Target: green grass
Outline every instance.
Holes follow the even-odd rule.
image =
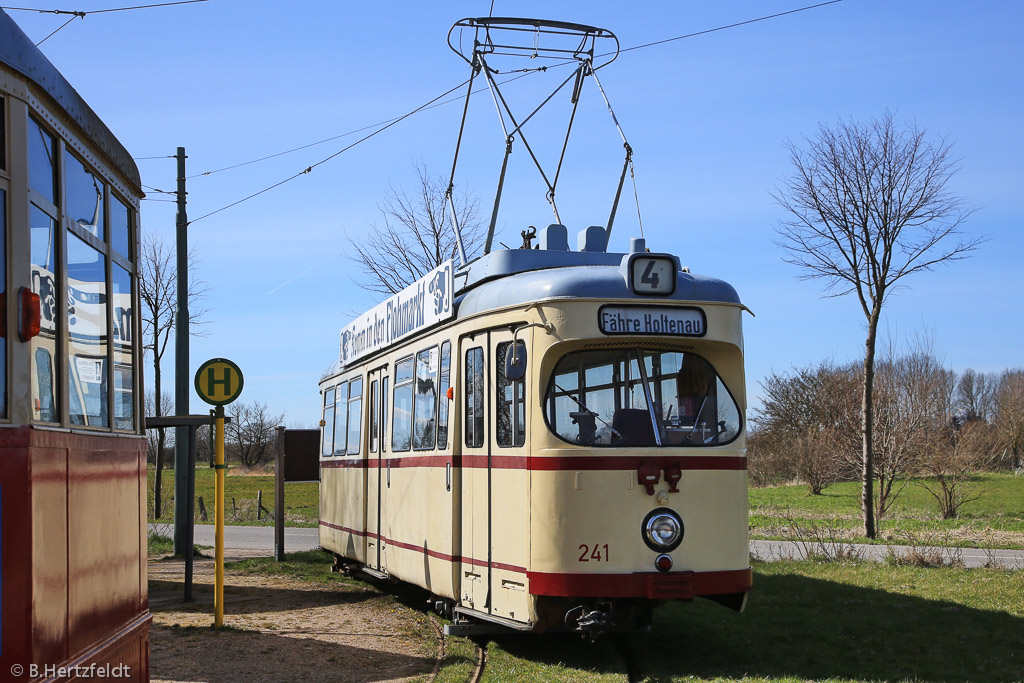
[[[1024,548],[1024,477],[994,473],[975,476],[976,489],[982,492],[980,499],[964,504],[957,519],[941,520],[934,500],[922,487],[912,484],[906,487],[882,523],[880,541],[901,542],[907,535],[927,538],[928,542],[939,545],[978,546],[1005,548]],[[826,524],[851,531],[851,539],[860,542],[869,542],[861,532],[860,500],[861,492],[859,482],[834,484],[817,496],[810,495],[805,486],[793,485],[749,489],[751,535],[756,538],[786,538],[778,529],[790,525],[790,519],[798,525]]]
[[[991,570],[928,569],[847,563],[781,562],[755,565],[754,587],[746,613],[738,614],[701,599],[688,603],[672,602],[656,610],[652,632],[627,636],[647,681],[757,681],[762,682],[831,681],[1024,681],[1024,577],[1018,572]],[[604,638],[593,645],[576,637],[512,636],[498,638],[490,645],[487,681],[543,680],[548,681],[621,681],[625,672],[621,657]]]
[[[284,562],[277,562],[271,557],[261,557],[226,563],[226,568],[245,573],[269,576],[287,576],[305,581],[322,584],[339,582],[366,586],[365,583],[352,579],[341,573],[331,572],[332,558],[327,553],[317,550],[286,553]]]
[[[870,563],[756,562],[754,584],[746,613],[738,614],[702,599],[687,603],[671,602],[657,609],[651,633],[626,636],[648,681],[739,681],[781,683],[801,681],[926,681],[975,682],[1024,680],[1024,573],[989,569],[921,568]],[[622,681],[625,674],[624,661],[605,637],[592,644],[576,636],[508,635],[490,641],[485,681]],[[288,575],[311,581],[353,581],[329,572],[330,556],[318,551],[291,554],[280,565],[267,557],[229,565],[253,573]],[[446,683],[465,680],[475,661],[475,647],[468,639],[448,638],[444,663],[437,680]],[[415,619],[424,654],[434,647],[432,631]]]
[[[244,476],[236,474],[238,468],[230,467],[225,477],[225,522],[232,525],[272,525],[273,521],[265,513],[262,520],[256,520],[256,505],[257,491],[262,490],[263,506],[269,510],[274,511],[274,478],[273,474]],[[318,483],[285,483],[286,525],[300,527],[316,527],[318,523]],[[196,468],[195,492],[196,498],[196,522],[213,524],[214,517],[215,470],[205,466]],[[173,522],[174,470],[165,469],[162,474],[161,488],[163,493],[162,514],[159,520],[153,519],[153,491],[156,471],[152,467],[148,471],[148,512],[150,522]],[[202,495],[208,514],[208,522],[202,522],[199,518],[198,499]],[[235,499],[235,509],[231,507]]]

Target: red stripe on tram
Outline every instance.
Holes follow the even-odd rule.
[[[528,572],[530,594],[566,597],[590,597],[619,598],[642,597],[657,599],[687,599],[695,596],[731,594],[750,591],[752,584],[752,569],[703,572],[640,573],[628,574],[595,574]]]
[[[488,567],[487,561],[473,558],[450,555],[418,545],[403,542],[383,537],[375,533],[351,528],[320,520],[319,525],[332,529],[352,534],[356,536],[383,540],[386,543],[403,549],[421,553],[439,559],[450,562],[460,562],[475,566]],[[495,562],[491,562],[490,567],[497,569],[526,574],[528,570],[524,567]]]
[[[467,469],[485,469],[489,466],[494,469],[541,471],[618,471],[635,470],[643,463],[653,463],[660,468],[675,464],[683,471],[742,471],[747,469],[747,458],[743,456],[583,456],[521,456],[481,455],[443,456],[389,457],[381,460],[381,466],[396,468],[440,468],[450,464]],[[321,460],[320,465],[323,469],[376,467],[376,460],[354,459]]]

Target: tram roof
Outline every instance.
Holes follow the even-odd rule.
[[[474,314],[504,307],[555,298],[594,298],[652,300],[633,293],[629,286],[624,264],[629,253],[585,252],[516,249],[494,251],[469,264],[466,272],[456,276],[457,292],[455,303],[457,318],[464,318]],[[677,268],[675,292],[659,300],[669,300],[741,304],[738,294],[730,284],[721,279],[685,272]]]
[[[0,62],[21,74],[46,93],[99,149],[110,163],[123,174],[141,197],[141,179],[137,166],[129,153],[74,88],[25,34],[13,19],[0,8]]]

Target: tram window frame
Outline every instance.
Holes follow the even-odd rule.
[[[336,407],[336,386],[333,385],[324,389],[322,417],[323,424],[321,442],[321,457],[329,457],[333,455],[334,425],[334,415]],[[328,443],[328,429],[330,429],[330,443]],[[330,410],[330,416],[328,419],[328,410]]]
[[[413,429],[414,389],[415,376],[414,367],[414,355],[409,355],[396,361],[394,365],[394,385],[392,393],[391,438],[391,452],[407,452],[411,450]],[[407,417],[402,417],[400,423],[399,402],[400,395],[407,404]],[[405,444],[396,444],[396,439],[405,438]]]
[[[380,423],[378,412],[379,393],[378,395],[379,381],[375,379],[370,382],[369,391],[369,403],[368,407],[369,415],[369,453],[377,453],[378,449],[378,441],[380,437],[379,431]]]
[[[485,420],[484,351],[482,346],[477,346],[466,350],[464,361],[465,395],[465,430],[464,443],[467,448],[478,448],[483,446],[485,442]]]
[[[344,456],[346,453],[347,443],[348,427],[347,423],[348,417],[348,380],[335,384],[336,392],[333,437],[333,445],[332,456]],[[339,429],[340,427],[341,441],[339,444]]]
[[[550,376],[543,400],[545,420],[550,432],[562,440],[580,446],[606,448],[690,448],[722,446],[733,442],[743,433],[744,419],[735,397],[713,365],[702,355],[688,351],[632,347],[618,347],[601,350],[579,349],[565,353],[558,360]],[[570,395],[581,399],[586,409],[598,413],[590,427],[592,441],[585,438],[586,420],[571,413],[585,411]],[[675,371],[665,375],[661,363],[669,353],[680,356]],[[573,428],[568,425],[559,432],[559,418],[575,420],[579,434],[575,440],[564,430]],[[604,405],[614,408],[609,415],[595,409],[603,406],[592,399],[595,394],[610,391],[610,397],[604,398]],[[614,427],[619,409],[644,415],[622,415],[619,427]],[[702,378],[708,381],[699,383],[705,390],[693,389],[693,382]],[[666,401],[666,388],[677,393],[672,401]],[[616,441],[610,434],[615,428],[623,435]],[[657,437],[650,419],[652,414],[658,425]],[[597,361],[588,366],[585,356],[594,357]],[[688,415],[680,416],[680,408],[686,406]],[[638,397],[635,390],[638,382],[643,390]],[[608,442],[603,442],[605,435],[597,431],[608,431]],[[637,361],[638,357],[645,359],[642,369]],[[571,384],[571,377],[576,383],[570,388],[559,383]],[[611,375],[607,381],[600,380],[600,375]],[[576,364],[563,367],[570,359]],[[683,374],[689,362],[689,374]],[[614,354],[621,354],[621,358],[613,359]]]
[[[506,355],[513,349],[512,341],[498,343],[496,350],[496,384],[495,401],[497,446],[502,447],[520,447],[525,445],[526,425],[525,405],[526,387],[525,377],[509,380],[504,372]],[[515,343],[525,354],[526,344],[520,340]],[[510,397],[506,398],[509,388],[511,392]],[[506,418],[506,408],[509,411]]]
[[[440,373],[439,386],[439,401],[437,419],[437,450],[447,449],[448,443],[449,400],[447,395],[450,387],[451,373],[451,342],[446,340],[441,345]]]
[[[362,420],[362,408],[364,379],[362,375],[349,379],[349,389],[347,410],[348,414],[347,420],[348,424],[347,439],[348,444],[346,450],[346,455],[357,455],[361,452]]]
[[[123,191],[115,169],[109,162],[91,153],[89,141],[80,139],[33,104],[25,112],[30,235],[43,226],[42,213],[50,220],[49,236],[45,241],[51,244],[50,269],[38,266],[35,252],[30,260],[34,269],[45,270],[48,281],[45,286],[41,274],[33,279],[33,291],[44,295],[42,333],[31,340],[30,353],[32,367],[30,421],[92,431],[139,434],[141,426],[141,331],[136,321],[140,310],[138,257],[138,201],[127,191]],[[72,328],[87,316],[74,320],[73,307],[83,301],[72,298],[68,258],[73,235],[98,252],[94,287],[78,287],[87,294],[85,309],[92,305],[89,317],[102,323],[94,336],[102,340],[105,354],[85,353],[101,364],[101,377],[88,383],[99,388],[101,406],[91,399],[89,409],[78,394],[83,384],[78,361],[83,337]],[[47,348],[52,379],[51,398],[40,394],[36,348]],[[71,217],[75,194],[80,196],[84,186],[86,196],[95,194],[96,203],[77,212],[97,225],[86,227]],[[111,203],[120,205],[116,246],[113,237]],[[53,415],[39,415],[35,405],[53,402]],[[115,275],[115,265],[124,271]],[[125,305],[115,307],[115,299]],[[106,303],[97,305],[97,297]]]
[[[437,388],[440,368],[440,357],[438,345],[433,345],[416,352],[412,414],[412,448],[416,451],[435,450],[436,442],[437,417],[439,392]],[[430,405],[430,416],[421,420],[420,409]],[[420,399],[427,396],[428,391],[434,392],[433,398]],[[421,368],[425,366],[427,370],[421,374]]]

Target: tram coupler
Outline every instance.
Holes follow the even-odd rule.
[[[592,609],[588,606],[582,605],[572,608],[566,613],[565,622],[567,627],[578,632],[587,637],[592,641],[601,635],[613,629],[615,624],[611,603],[597,603],[596,608]]]

